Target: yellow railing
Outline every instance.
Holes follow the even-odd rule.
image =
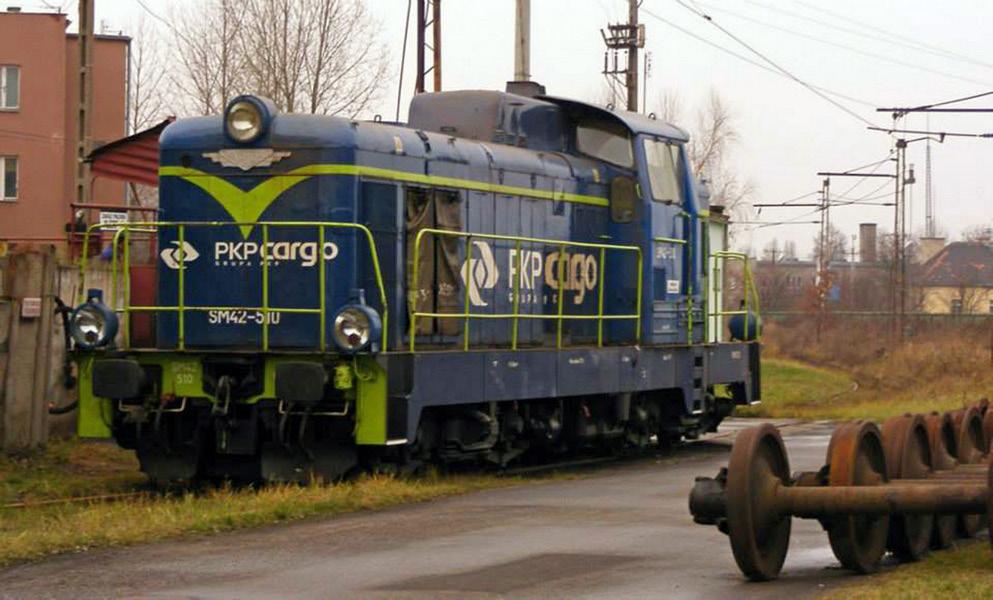
[[[327,351],[326,329],[327,317],[327,285],[325,267],[328,260],[325,256],[324,249],[327,229],[353,230],[361,233],[367,241],[382,308],[382,349],[388,349],[387,338],[389,313],[386,293],[376,247],[370,230],[361,224],[342,222],[190,222],[144,222],[120,224],[94,224],[88,228],[84,239],[80,267],[80,302],[84,301],[86,272],[90,239],[94,233],[107,230],[114,231],[112,246],[112,286],[111,299],[115,312],[122,315],[122,332],[125,348],[130,348],[129,316],[137,312],[176,312],[178,321],[177,350],[184,350],[186,346],[185,315],[187,311],[202,312],[224,310],[250,311],[262,314],[262,351],[269,351],[269,336],[270,314],[275,312],[291,314],[317,314],[320,322],[319,341],[320,351]],[[215,306],[187,305],[185,294],[185,236],[188,228],[216,227],[233,227],[247,226],[260,227],[262,231],[262,275],[261,306]],[[318,282],[319,306],[308,308],[275,307],[271,305],[269,290],[269,257],[267,252],[270,228],[311,228],[317,231]],[[178,244],[175,257],[177,264],[177,304],[173,306],[150,306],[132,305],[130,301],[130,237],[132,232],[155,234],[165,227],[177,229]],[[119,278],[123,278],[124,301],[122,307],[116,307],[119,290]]]
[[[637,246],[580,242],[494,234],[474,233],[427,228],[419,231],[415,237],[412,279],[412,287],[418,285],[421,249],[425,236],[432,236],[460,238],[465,240],[466,248],[463,310],[459,313],[427,312],[417,311],[414,303],[409,301],[409,350],[414,353],[418,318],[454,318],[463,320],[463,349],[468,351],[470,344],[470,319],[512,319],[511,340],[511,349],[517,349],[519,323],[521,319],[556,320],[556,348],[562,348],[563,326],[565,320],[597,320],[597,346],[603,346],[603,325],[605,320],[635,320],[635,342],[640,343],[641,333],[642,279],[643,256],[641,248]],[[517,268],[512,280],[512,313],[471,313],[470,290],[473,239],[495,240],[515,243]],[[557,274],[557,309],[555,314],[520,314],[520,283],[523,271],[522,244],[536,244],[558,247]],[[572,315],[564,313],[565,249],[573,247],[598,249],[597,315]],[[604,314],[604,287],[606,268],[606,251],[632,252],[637,258],[636,306],[633,314]]]
[[[760,311],[758,295],[749,263],[747,254],[738,252],[726,251],[712,252],[709,258],[710,263],[708,293],[704,300],[705,312],[705,328],[704,339],[709,341],[709,325],[711,317],[718,318],[724,316],[745,315],[743,335],[748,339],[749,323],[748,317],[750,313],[758,316]],[[737,260],[742,262],[743,297],[744,302],[742,308],[734,310],[724,310],[720,303],[724,299],[719,297],[715,301],[715,310],[711,313],[709,309],[709,294],[716,294],[717,286],[722,284],[721,278],[717,277],[718,266],[728,260]]]

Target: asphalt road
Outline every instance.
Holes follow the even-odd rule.
[[[790,552],[780,581],[758,584],[746,582],[735,567],[727,538],[714,528],[694,525],[687,511],[688,492],[696,475],[712,475],[726,463],[731,435],[747,423],[731,420],[717,437],[693,444],[662,460],[645,459],[600,468],[579,479],[541,483],[479,493],[383,511],[113,550],[90,551],[0,570],[0,598],[186,598],[209,599],[320,598],[420,599],[425,598],[536,598],[542,600],[592,598],[799,598],[814,596],[853,577],[840,569],[817,522],[795,520]],[[815,469],[822,465],[830,428],[826,425],[796,425],[783,428],[793,471]]]

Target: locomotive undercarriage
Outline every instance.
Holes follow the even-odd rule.
[[[677,390],[477,404],[479,405],[426,408],[421,417],[416,440],[410,448],[410,458],[431,463],[473,462],[504,466],[512,462],[539,463],[585,450],[612,453],[644,449],[654,444],[665,450],[684,438],[696,438],[704,431],[716,429],[716,423],[734,409],[730,399],[713,399],[721,406],[720,413],[703,420],[684,415],[681,393]]]
[[[394,447],[363,447],[353,444],[354,417],[349,402],[299,406],[266,399],[253,404],[221,399],[171,399],[165,402],[135,399],[116,403],[112,425],[119,445],[136,451],[143,471],[155,482],[227,479],[238,481],[307,481],[315,477],[330,481],[364,470],[412,471],[423,465],[477,464],[504,467],[511,463],[538,464],[582,451],[613,453],[643,449],[655,444],[664,449],[683,438],[695,438],[709,423],[684,416],[679,391],[607,395],[425,408],[413,443]],[[730,412],[732,406],[728,400],[724,414]]]

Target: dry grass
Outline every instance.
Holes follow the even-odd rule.
[[[395,505],[522,483],[525,479],[483,475],[428,476],[406,480],[372,475],[342,484],[278,485],[260,489],[224,487],[169,495],[150,494],[126,497],[115,502],[84,502],[30,506],[32,502],[146,490],[148,480],[140,472],[134,454],[109,443],[52,440],[44,451],[13,457],[0,457],[0,566],[59,553],[97,547],[114,546],[264,525],[316,516],[332,516],[349,512],[380,509]],[[11,503],[28,503],[28,508],[3,508]]]
[[[188,534],[211,533],[301,519],[314,516],[332,516],[350,512],[380,509],[404,503],[417,502],[479,490],[520,484],[524,479],[485,476],[431,476],[413,480],[400,480],[384,476],[369,476],[353,482],[334,485],[314,484],[307,486],[287,485],[266,487],[261,490],[222,488],[199,494],[188,493],[173,497],[138,497],[114,503],[51,506],[17,510],[0,510],[0,565],[64,552],[174,538]]]
[[[782,357],[763,360],[763,405],[741,409],[738,414],[748,416],[842,420],[862,418],[881,420],[896,414],[950,410],[974,403],[993,389],[993,367],[990,362],[988,333],[963,329],[917,336],[897,346],[890,345],[884,333],[866,325],[857,339],[852,337],[853,328],[837,328],[824,332],[821,344],[816,344],[807,339],[809,331],[802,327],[797,330],[772,326],[765,338],[765,355]]]
[[[850,585],[846,585],[823,596],[824,600],[849,600],[854,597],[863,600],[881,600],[888,599],[915,600],[993,598],[993,557],[988,543],[983,541],[967,544],[957,549],[936,553],[920,563],[904,565],[878,575],[865,578],[854,579]]]

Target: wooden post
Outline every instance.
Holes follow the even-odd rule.
[[[3,396],[0,405],[0,447],[5,451],[18,451],[36,448],[46,442],[48,436],[47,397],[52,345],[53,299],[56,264],[54,247],[49,246],[42,250],[31,250],[10,256],[6,275],[10,292],[9,324],[7,345],[8,357],[3,383]]]

